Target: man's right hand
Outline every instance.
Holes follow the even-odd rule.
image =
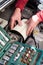
[[[21,17],[21,12],[20,8],[16,8],[16,9],[11,18],[10,22],[9,26],[10,24],[10,26],[11,31],[16,24],[16,20],[20,26],[21,24],[22,26]]]

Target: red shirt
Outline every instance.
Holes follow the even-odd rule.
[[[16,7],[16,8],[20,8],[22,11],[23,9],[29,0],[17,0]]]
[[[23,9],[29,0],[17,0],[16,7],[16,8],[20,8],[22,11]],[[43,10],[41,11],[40,11],[36,14],[39,18],[39,21],[43,21]]]

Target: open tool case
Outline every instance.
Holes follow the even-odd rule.
[[[0,27],[0,59],[1,57],[4,53],[6,49],[7,51],[7,47],[9,46],[9,43],[7,43],[11,40],[10,39],[9,35],[5,32],[1,26]]]
[[[13,42],[15,41],[11,42],[11,38],[9,36],[5,31],[4,29],[0,27],[0,41],[1,39],[0,44],[0,65],[41,65],[43,58],[43,50],[38,49],[32,46],[27,45],[29,44],[25,44],[18,42]]]

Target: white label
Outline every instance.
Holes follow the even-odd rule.
[[[6,44],[1,40],[0,39],[0,44],[3,46]]]
[[[10,41],[9,40],[0,30],[0,34],[4,37],[6,41]]]
[[[23,52],[21,51],[25,48],[23,46],[21,47],[19,52]]]
[[[8,24],[8,21],[1,18],[0,18],[0,22],[1,23],[0,26],[3,28]],[[2,23],[1,22],[2,22]]]
[[[17,25],[12,29],[18,32],[23,36],[24,40],[27,38],[26,32],[27,30],[27,24],[25,23],[27,20],[28,19],[23,19],[22,22],[22,26]]]

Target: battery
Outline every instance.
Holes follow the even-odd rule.
[[[18,47],[18,45],[16,44],[14,44],[11,46]]]
[[[13,46],[11,46],[11,49],[16,50],[17,48]]]
[[[3,60],[8,61],[9,61],[10,58],[7,56],[3,56]]]
[[[13,55],[9,52],[7,52],[6,55],[10,57]]]
[[[6,65],[7,61],[3,60],[0,60],[0,65]]]
[[[13,54],[15,51],[16,50],[10,49],[7,51]]]
[[[0,61],[0,65],[3,65],[2,61]]]
[[[15,61],[19,58],[20,54],[19,53],[15,56],[14,61]]]

